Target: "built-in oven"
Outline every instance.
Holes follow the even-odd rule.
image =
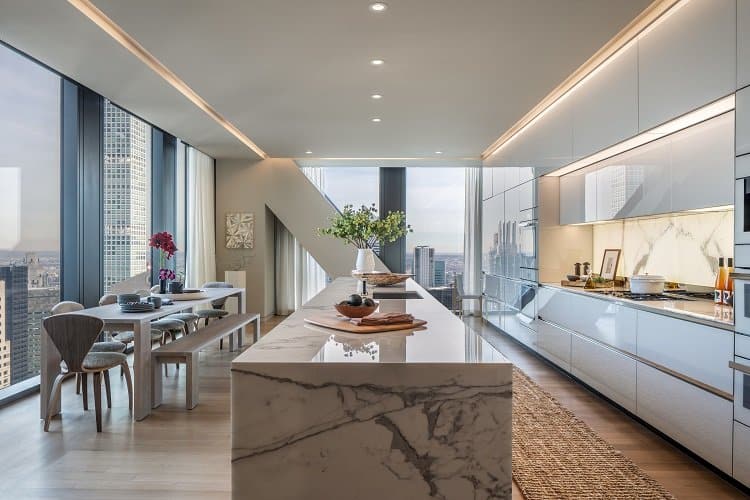
[[[735,210],[734,214],[735,220],[735,245],[750,245],[750,155],[747,155],[736,158],[735,172],[737,178],[735,182]],[[750,252],[741,251],[747,249],[742,247],[738,253],[736,250],[735,266],[750,268]]]
[[[739,333],[735,333],[735,355],[734,360],[729,363],[730,367],[734,369],[734,419],[750,427],[750,336]]]

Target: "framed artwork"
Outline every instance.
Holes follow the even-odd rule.
[[[225,234],[226,248],[233,249],[254,249],[254,213],[227,213],[225,217]]]
[[[614,280],[615,278],[621,252],[621,249],[605,249],[600,272],[600,276],[606,280]]]

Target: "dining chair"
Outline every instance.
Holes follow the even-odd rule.
[[[101,413],[101,383],[102,375],[106,374],[108,370],[118,366],[123,366],[127,385],[129,410],[133,408],[132,383],[129,368],[125,354],[116,352],[94,352],[90,351],[105,325],[101,319],[80,314],[65,313],[51,316],[43,320],[44,328],[60,354],[62,359],[61,372],[54,380],[44,424],[44,432],[48,432],[51,416],[61,397],[61,385],[64,379],[71,373],[80,374],[83,380],[84,396],[86,401],[87,374],[93,374],[93,383],[97,432],[102,432]]]
[[[455,283],[458,305],[456,312],[461,316],[463,316],[463,300],[477,300],[479,303],[479,307],[480,317],[482,317],[483,307],[483,296],[480,294],[467,294],[464,289],[463,273],[456,273],[455,278]]]
[[[212,309],[207,309],[195,311],[195,313],[200,319],[204,319],[204,326],[208,325],[210,319],[219,319],[229,314],[229,312],[224,309],[227,298],[218,299],[211,301]],[[207,282],[200,288],[233,288],[232,284],[225,282]],[[223,349],[223,337],[220,341],[220,349]]]

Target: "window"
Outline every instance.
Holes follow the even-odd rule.
[[[350,204],[357,208],[363,205],[371,206],[374,202],[377,208],[379,204],[379,168],[375,167],[302,167],[302,171],[310,180],[333,204],[340,211],[344,205]]]
[[[41,322],[60,299],[60,95],[61,82],[60,77],[0,44],[0,390],[39,375]]]
[[[103,169],[103,207],[104,221],[103,250],[104,292],[108,292],[112,285],[148,270],[150,255],[148,241],[151,234],[151,126],[106,100],[104,100],[103,141],[104,160]]]
[[[407,272],[415,274],[415,280],[427,288],[436,288],[448,286],[454,282],[456,273],[463,273],[464,257],[465,170],[461,168],[429,168],[416,167],[407,169],[406,180],[406,209],[407,221],[415,231],[407,235],[406,264]]]
[[[187,243],[186,232],[186,212],[187,208],[186,203],[186,196],[187,192],[186,183],[186,160],[187,162],[186,145],[178,139],[176,145],[175,190],[175,232],[174,239],[178,250],[174,256],[175,262],[175,272],[179,275],[185,276],[186,268],[186,247]]]

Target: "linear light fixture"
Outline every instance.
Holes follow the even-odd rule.
[[[174,88],[250,149],[263,159],[269,158],[267,154],[239,129],[225,118],[181,79],[149,52],[136,40],[99,9],[89,0],[68,0],[69,3],[150,68]]]
[[[622,153],[658,139],[733,110],[735,106],[735,94],[726,97],[709,104],[635,136],[570,164],[547,174],[545,176],[558,177],[607,159]]]
[[[573,90],[591,78],[609,64],[635,42],[641,36],[649,31],[690,0],[656,0],[608,42],[533,108],[489,146],[482,154],[482,159],[486,159],[501,150],[571,94]]]

